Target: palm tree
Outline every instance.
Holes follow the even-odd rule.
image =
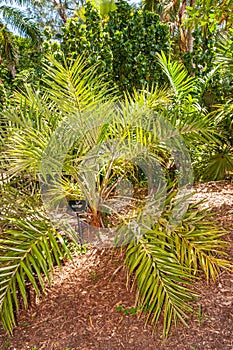
[[[0,40],[2,48],[0,54],[1,56],[5,58],[9,70],[10,70],[12,77],[15,77],[16,70],[15,68],[17,61],[17,50],[14,44],[12,33],[13,30],[19,33],[19,35],[25,36],[31,38],[32,42],[38,47],[40,47],[41,40],[41,36],[36,24],[28,18],[24,11],[19,8],[14,6],[29,5],[33,5],[33,2],[29,0],[24,1],[20,0],[13,1],[14,5],[6,5],[4,1],[0,1]]]
[[[1,286],[0,297],[0,320],[7,331],[11,334],[15,321],[14,310],[18,310],[18,291],[21,296],[25,306],[29,305],[26,284],[29,280],[38,295],[45,290],[44,278],[51,282],[51,274],[55,265],[60,265],[62,259],[70,255],[69,249],[60,230],[52,226],[41,202],[38,185],[38,170],[45,148],[61,119],[65,117],[67,110],[80,114],[85,108],[89,108],[103,100],[107,90],[98,77],[94,78],[95,69],[89,69],[84,72],[85,65],[82,59],[77,59],[75,64],[71,67],[65,66],[51,59],[50,75],[48,79],[55,78],[58,74],[63,87],[58,89],[58,85],[54,84],[52,91],[54,103],[46,93],[37,95],[29,86],[24,96],[16,93],[14,101],[24,105],[22,109],[23,114],[19,114],[13,106],[8,111],[7,107],[2,114],[1,125],[1,156],[0,163],[1,172],[0,189],[2,201],[2,215],[0,221],[0,229],[1,233],[0,242],[0,282]],[[17,147],[13,150],[13,143],[7,141],[13,140],[18,132],[22,142],[22,148],[17,151]],[[60,104],[59,92],[64,96],[64,103]],[[37,141],[33,146],[29,143]],[[14,159],[14,165],[9,163]],[[11,246],[14,240],[15,247]],[[24,135],[20,132],[25,130]],[[27,159],[26,152],[30,158]]]
[[[74,235],[74,230],[55,217],[54,226],[48,221],[48,215],[59,213],[67,199],[88,199],[89,211],[84,219],[101,240],[102,229],[108,228],[109,222],[113,229],[117,226],[113,243],[117,245],[126,245],[126,263],[134,277],[137,288],[136,300],[139,312],[147,311],[149,319],[156,325],[160,317],[164,317],[164,336],[168,335],[172,323],[179,319],[185,324],[186,313],[191,311],[190,302],[193,296],[189,286],[201,269],[208,279],[216,279],[220,268],[228,268],[231,264],[221,256],[224,243],[221,239],[222,234],[219,229],[204,221],[205,214],[192,205],[183,207],[184,197],[180,198],[179,186],[185,186],[187,182],[179,184],[179,175],[171,178],[170,164],[176,159],[181,159],[185,153],[184,139],[190,143],[201,137],[205,143],[212,137],[215,124],[209,121],[192,95],[196,93],[194,78],[188,76],[182,65],[161,54],[157,59],[168,80],[168,87],[162,90],[156,87],[149,91],[145,89],[119,100],[115,91],[110,91],[109,85],[102,81],[102,77],[96,76],[97,67],[88,68],[83,58],[78,58],[73,64],[61,63],[51,57],[45,67],[45,91],[38,92],[29,87],[25,93],[15,93],[13,105],[8,105],[2,114],[3,157],[1,161],[8,177],[3,181],[5,190],[2,195],[4,217],[1,222],[0,259],[0,317],[6,329],[11,332],[15,322],[14,308],[18,309],[18,296],[22,296],[24,304],[28,304],[26,284],[29,280],[37,293],[44,290],[43,276],[49,279],[49,270],[67,253],[62,235]],[[155,164],[156,177],[161,182],[148,181],[147,194],[144,198],[118,194],[120,181],[132,179],[139,188],[138,168],[154,171]],[[24,183],[22,190],[17,191],[13,182],[20,178],[26,179],[29,186],[28,192]],[[126,204],[123,211],[115,210],[115,199],[121,199],[120,204]],[[179,146],[179,151],[172,159],[170,145]],[[41,201],[37,183],[40,178],[43,202]],[[142,152],[146,147],[148,158],[143,162]],[[190,164],[187,158],[183,168],[183,175]],[[186,212],[179,216],[181,205]],[[177,140],[178,129],[183,140]],[[166,137],[172,139],[174,143],[166,142]],[[154,217],[159,211],[160,217]],[[130,197],[130,201],[122,202]],[[161,179],[167,179],[168,184]]]

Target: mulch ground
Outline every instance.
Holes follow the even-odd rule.
[[[53,286],[47,290],[47,294],[34,301],[29,309],[20,311],[17,318],[18,324],[11,338],[7,337],[2,329],[0,329],[0,350],[19,350],[33,349],[60,350],[119,350],[123,349],[132,350],[150,349],[159,350],[228,350],[233,349],[233,275],[225,271],[220,274],[216,282],[208,285],[203,279],[194,286],[199,293],[195,311],[188,321],[188,329],[180,324],[172,329],[170,337],[165,341],[162,337],[162,324],[159,324],[153,336],[151,324],[144,328],[146,314],[138,320],[137,315],[125,314],[122,311],[134,307],[134,291],[128,290],[126,286],[127,272],[123,264],[123,256],[119,256],[119,252],[114,252],[109,249],[99,251],[95,249],[89,249],[86,253],[75,258],[73,262],[66,261],[62,271],[56,270]],[[204,184],[199,184],[195,186],[197,201],[206,197],[207,201],[202,207],[211,207],[216,214],[213,219],[228,231],[227,239],[230,243],[228,251],[233,258],[233,183],[223,181]],[[121,311],[117,310],[118,305],[124,307]]]

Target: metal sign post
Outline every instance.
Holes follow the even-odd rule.
[[[80,220],[79,214],[80,214],[85,212],[87,207],[87,201],[85,200],[69,200],[68,202],[68,206],[67,213],[71,215],[75,215],[72,213],[76,213],[78,224],[78,230],[80,242],[81,246],[83,243],[83,233],[82,226]]]

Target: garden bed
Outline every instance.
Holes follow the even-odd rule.
[[[1,328],[0,333],[0,349],[19,350],[33,349],[60,350],[74,350],[78,349],[87,350],[118,350],[122,349],[133,350],[149,349],[164,350],[222,350],[233,349],[233,274],[225,271],[220,274],[216,283],[211,282],[208,286],[204,279],[197,282],[194,287],[199,294],[194,314],[187,320],[189,327],[185,328],[180,323],[176,329],[172,328],[170,337],[165,341],[162,337],[162,322],[158,326],[152,336],[152,325],[144,326],[146,317],[144,313],[140,319],[137,318],[137,310],[134,306],[134,291],[130,292],[126,286],[127,271],[123,264],[123,255],[119,257],[119,252],[113,252],[109,249],[102,250],[88,249],[86,253],[74,258],[73,262],[67,261],[62,271],[56,270],[53,286],[47,289],[47,294],[34,301],[29,310],[21,310],[18,316],[18,326],[14,329],[13,338],[7,337]],[[199,200],[206,198],[207,202],[201,205],[205,207],[210,207],[217,214],[210,218],[228,231],[226,238],[230,243],[228,251],[233,258],[233,183],[226,181],[195,185],[195,198]]]

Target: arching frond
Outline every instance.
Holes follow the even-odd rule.
[[[37,43],[37,45],[41,43],[41,36],[36,24],[29,19],[24,12],[17,8],[5,5],[1,5],[0,7],[0,11],[2,15],[3,19],[6,24],[10,24],[13,29],[18,31],[21,35],[24,35],[31,38],[36,45]]]
[[[148,312],[147,323],[150,318],[155,328],[160,317],[164,317],[164,336],[168,336],[172,322],[177,323],[178,318],[185,324],[186,313],[191,311],[188,301],[192,301],[192,296],[191,292],[185,285],[191,277],[179,263],[175,256],[169,249],[169,244],[166,243],[165,232],[157,232],[156,229],[147,233],[135,246],[132,242],[128,247],[126,253],[126,263],[129,267],[130,273],[135,272],[135,280],[138,290],[138,298],[137,302],[141,309]]]
[[[56,265],[60,266],[61,259],[64,258],[64,255],[70,256],[69,251],[61,235],[52,228],[47,220],[39,214],[34,212],[33,216],[24,220],[22,219],[8,218],[12,228],[5,230],[1,233],[0,242],[1,247],[0,254],[0,318],[5,329],[12,334],[12,328],[15,324],[15,309],[17,310],[19,306],[19,295],[22,299],[25,307],[28,307],[28,298],[27,283],[30,282],[37,295],[45,291],[45,278],[50,284],[54,266]]]
[[[87,67],[84,56],[77,57],[75,61],[70,63],[63,57],[63,63],[56,60],[53,56],[48,57],[49,64],[45,63],[44,67],[46,72],[46,76],[43,82],[47,85],[46,90],[52,100],[56,102],[60,109],[65,113],[80,113],[86,108],[90,108],[98,103],[103,102],[106,97],[113,95],[114,90],[107,84],[103,82],[102,77],[97,74],[96,66],[88,68]]]
[[[165,52],[161,52],[161,54],[157,54],[158,63],[169,80],[170,86],[175,97],[177,97],[179,100],[186,95],[187,95],[195,90],[195,78],[188,75],[188,71],[185,68],[183,64],[176,61],[172,61],[170,56],[167,58],[164,53]]]
[[[126,264],[128,265],[130,274],[134,273],[134,283],[136,284],[138,293],[137,303],[141,312],[147,310],[148,314],[147,321],[151,321],[155,327],[158,321],[162,316],[164,327],[163,333],[166,338],[170,330],[172,323],[176,324],[179,319],[185,325],[187,314],[192,310],[190,302],[194,295],[189,287],[191,283],[199,273],[201,269],[206,276],[208,282],[211,279],[215,280],[221,268],[232,269],[232,265],[229,260],[223,259],[225,255],[221,249],[225,247],[227,243],[221,240],[223,233],[211,223],[206,221],[206,213],[195,208],[195,205],[191,205],[182,222],[176,227],[171,228],[169,221],[169,211],[165,212],[152,229],[144,233],[141,238],[130,243],[126,251]]]

